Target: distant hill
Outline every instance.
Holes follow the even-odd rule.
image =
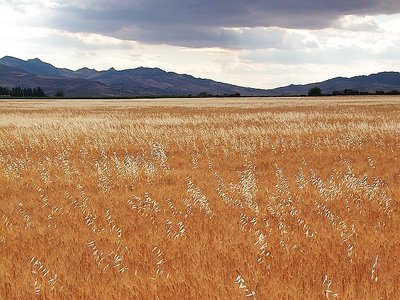
[[[324,94],[331,94],[334,92],[342,91],[348,89],[364,92],[374,93],[377,91],[389,92],[395,90],[400,90],[400,73],[396,72],[380,72],[382,73],[373,74],[366,76],[358,76],[349,78],[339,77],[320,82],[301,85],[291,85],[274,89],[268,90],[267,94],[270,96],[280,96],[285,95],[289,96],[294,95],[306,95],[311,88],[315,87],[319,87]]]
[[[208,79],[196,78],[190,75],[167,72],[158,68],[139,68],[122,70],[118,71],[113,68],[103,71],[99,71],[85,67],[75,71],[64,68],[58,68],[37,58],[26,60],[6,56],[0,59],[0,86],[15,87],[13,86],[34,87],[40,86],[48,95],[53,95],[57,90],[62,90],[65,96],[80,96],[84,97],[95,96],[174,96],[197,95],[201,93],[216,95],[229,95],[238,93],[243,96],[283,96],[306,95],[311,88],[319,87],[324,94],[330,94],[336,91],[342,91],[348,89],[372,93],[379,91],[389,92],[395,90],[400,90],[400,72],[384,72],[367,76],[358,76],[349,78],[339,77],[320,82],[301,85],[293,85],[267,90],[244,87],[218,82]]]
[[[56,90],[62,90],[66,96],[172,96],[197,95],[201,93],[214,94],[212,95],[234,94],[238,93],[245,96],[261,96],[266,95],[266,90],[243,87],[214,81],[209,79],[203,79],[184,74],[178,74],[173,72],[169,72],[156,68],[137,68],[118,71],[113,68],[105,71],[97,71],[93,69],[85,68],[74,71],[63,68],[58,68],[39,59],[31,59],[26,61],[13,57],[7,56],[0,59],[0,86],[6,86],[10,87],[17,86],[35,87],[38,86],[42,87],[46,94],[50,95],[54,94]]]
[[[112,96],[118,92],[105,84],[100,82],[92,81],[86,79],[76,78],[53,77],[49,77],[33,74],[20,69],[3,65],[0,64],[0,86],[7,87],[13,87],[17,86],[26,87],[41,87],[47,95],[52,95],[56,93],[56,91],[61,90],[68,96],[93,96],[95,95]]]

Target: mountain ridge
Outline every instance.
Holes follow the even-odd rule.
[[[375,73],[368,75],[360,75],[352,77],[341,77],[343,76],[336,77],[323,81],[300,85],[295,85],[293,84],[286,86],[268,90],[269,95],[274,96],[284,96],[307,95],[309,90],[314,87],[319,87],[324,94],[331,94],[337,92],[341,92],[345,90],[353,90],[363,93],[376,93],[376,91],[390,92],[394,90],[400,90],[400,73],[393,71],[385,71],[383,72]]]
[[[173,96],[196,95],[201,93],[214,94],[238,94],[249,96],[263,96],[266,90],[238,86],[201,78],[196,78],[190,75],[171,72],[167,72],[159,68],[153,68],[141,67],[133,69],[117,70],[110,68],[109,70],[99,71],[85,67],[75,71],[63,68],[58,68],[39,59],[30,59],[25,61],[11,56],[6,56],[0,59],[0,64],[12,68],[14,76],[9,73],[5,74],[0,73],[0,85],[12,86],[21,85],[36,85],[40,83],[46,94],[52,94],[57,90],[63,90],[65,96]],[[91,89],[84,89],[85,85]],[[96,86],[101,87],[96,90]],[[20,79],[24,77],[25,81]]]
[[[6,56],[0,59],[0,86],[14,87],[12,86],[42,87],[47,95],[52,95],[57,91],[62,90],[65,96],[91,97],[96,96],[116,97],[121,96],[183,96],[203,94],[218,95],[267,96],[291,96],[306,95],[311,88],[319,87],[325,95],[348,89],[371,93],[378,91],[387,92],[400,89],[400,73],[391,71],[382,72],[368,75],[360,75],[352,77],[337,77],[314,83],[298,85],[293,84],[272,89],[259,89],[234,85],[203,78],[198,78],[191,75],[165,71],[159,68],[140,67],[131,69],[117,70],[113,68],[106,70],[99,71],[87,67],[83,67],[74,71],[66,68],[58,68],[37,58],[25,60],[10,56]]]

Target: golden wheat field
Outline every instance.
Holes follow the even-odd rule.
[[[0,299],[400,299],[400,263],[400,98],[393,97],[312,98],[269,99],[255,98],[226,99],[98,100],[19,101],[1,100],[0,106]]]

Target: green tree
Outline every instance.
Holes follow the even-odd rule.
[[[322,94],[322,90],[318,87],[315,87],[311,88],[308,92],[308,96],[321,96]]]
[[[8,87],[0,87],[0,95],[5,96],[10,96],[10,91]]]
[[[23,89],[20,87],[15,87],[11,89],[11,91],[10,95],[13,97],[24,97]]]
[[[64,97],[64,92],[60,90],[59,90],[53,95],[56,97],[61,97],[59,98]]]
[[[205,92],[202,92],[198,94],[198,97],[209,97],[210,95],[209,94]]]
[[[343,94],[348,95],[358,95],[361,93],[357,90],[349,89],[344,89],[343,92]]]
[[[31,97],[33,96],[33,92],[32,88],[23,88],[23,96],[26,97]]]
[[[45,94],[43,90],[41,89],[43,88],[38,87],[36,88],[34,88],[33,91],[33,97],[45,97]]]

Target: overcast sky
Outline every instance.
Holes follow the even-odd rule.
[[[400,0],[249,0],[245,1],[233,0],[130,0],[111,1],[101,0],[0,0],[0,56],[10,55],[24,59],[37,57],[58,67],[77,69],[85,66],[101,70],[111,68],[122,69],[140,67],[159,67],[163,69],[245,86],[271,88],[291,84],[315,82],[338,76],[351,76],[384,71],[400,71]]]

